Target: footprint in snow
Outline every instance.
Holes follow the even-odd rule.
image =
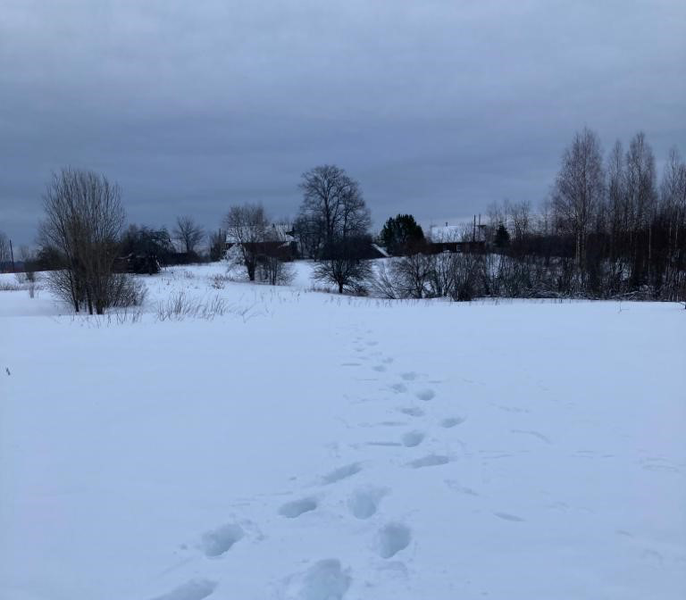
[[[435,392],[433,390],[429,389],[422,389],[424,390],[417,391],[415,395],[419,399],[423,401],[428,401],[432,400],[435,396]]]
[[[400,375],[403,380],[408,381],[413,381],[418,378],[418,374],[415,372],[405,372]]]
[[[286,600],[343,600],[352,582],[348,569],[342,569],[340,561],[336,559],[327,559],[319,561],[303,572],[292,576],[287,579],[283,596]]]
[[[383,422],[367,423],[367,422],[358,424],[361,427],[367,427],[367,428],[383,426],[384,427],[395,427],[406,426],[408,423],[401,421],[381,421]]]
[[[519,408],[519,407],[500,405],[496,405],[494,404],[495,407],[507,412],[516,413],[528,413],[531,412],[527,409]]]
[[[380,502],[383,497],[388,494],[388,490],[384,488],[372,487],[366,487],[355,490],[348,500],[348,507],[352,515],[358,519],[367,519],[376,514]]]
[[[461,494],[472,496],[479,496],[478,492],[466,486],[461,485],[458,481],[451,479],[447,479],[445,482],[447,486]]]
[[[664,561],[664,556],[659,552],[655,550],[649,548],[643,550],[641,554],[641,558],[644,559],[655,561],[661,565]]]
[[[362,470],[362,466],[358,463],[350,463],[352,464],[345,465],[334,470],[322,477],[323,483],[328,485],[350,477],[358,473]]]
[[[639,463],[644,470],[659,472],[681,473],[680,468],[678,467],[672,462],[665,458],[659,456],[657,457],[647,457],[640,460]]]
[[[292,501],[284,504],[283,504],[279,510],[279,514],[287,518],[296,518],[305,513],[317,510],[318,504],[317,499],[310,497]]]
[[[418,431],[410,431],[412,432],[405,433],[402,437],[402,442],[403,446],[408,447],[415,447],[422,443],[425,438],[425,433]]]
[[[418,407],[408,407],[404,408],[400,408],[398,412],[414,417],[421,417],[425,415],[425,411]]]
[[[375,365],[372,369],[378,372],[384,372],[388,369],[387,368],[385,365],[381,364],[382,365]]]
[[[499,512],[492,513],[501,519],[513,522],[523,522],[526,520],[518,516],[509,513]]]
[[[379,530],[375,543],[375,548],[379,556],[385,559],[391,558],[401,551],[408,547],[412,538],[410,528],[401,523],[389,523]]]
[[[366,445],[370,446],[393,447],[400,447],[403,445],[399,442],[385,441],[372,441],[367,443]]]
[[[217,583],[209,580],[201,579],[196,579],[188,582],[161,596],[158,596],[150,600],[202,600],[212,594],[217,587]]]
[[[462,423],[467,419],[459,417],[450,417],[442,420],[440,424],[444,428],[452,428]]]
[[[524,430],[514,429],[510,431],[513,433],[529,435],[535,437],[548,444],[552,443],[550,439],[546,436],[536,431],[530,430]]]
[[[236,543],[244,537],[244,531],[240,525],[234,524],[226,524],[214,530],[206,532],[202,537],[201,543],[201,547],[204,553],[208,557],[218,557],[226,553]]]
[[[483,459],[487,460],[496,459],[509,458],[515,456],[515,454],[509,452],[494,450],[479,450],[478,452],[482,455]]]
[[[407,391],[407,388],[405,384],[401,383],[396,383],[390,386],[391,390],[395,392],[396,393],[403,393]]]
[[[435,466],[445,465],[451,461],[450,457],[443,455],[430,454],[421,458],[419,458],[409,462],[408,465],[413,468],[421,468]]]

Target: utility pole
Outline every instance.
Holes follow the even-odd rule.
[[[12,241],[10,238],[9,242],[10,246],[10,250],[12,266],[12,272],[15,273],[16,273],[15,263],[14,261],[13,248]]]

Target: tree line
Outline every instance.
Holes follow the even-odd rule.
[[[576,134],[564,153],[548,198],[535,210],[529,201],[493,203],[488,209],[486,222],[478,231],[484,244],[462,254],[438,255],[431,250],[438,246],[425,238],[407,214],[388,220],[381,235],[396,258],[380,268],[370,287],[375,293],[391,298],[417,298],[447,296],[457,300],[468,300],[475,297],[624,298],[676,301],[686,301],[686,165],[675,147],[670,152],[659,184],[654,155],[643,133],[636,133],[625,152],[621,142],[617,142],[604,160],[598,135],[586,128]],[[474,229],[467,225],[459,238],[467,242],[474,239]]]
[[[144,290],[121,269],[122,257],[137,261],[136,270],[155,273],[160,265],[201,260],[202,246],[207,241],[209,261],[225,258],[228,245],[233,262],[241,267],[250,281],[260,280],[273,285],[289,282],[292,275],[287,263],[295,256],[287,248],[297,244],[298,256],[314,260],[313,279],[336,288],[339,293],[372,294],[393,298],[449,297],[460,301],[480,296],[503,297],[564,297],[681,300],[686,299],[686,165],[676,149],[671,150],[659,183],[653,151],[642,132],[635,135],[625,150],[618,140],[604,159],[597,133],[584,128],[565,150],[548,199],[535,209],[528,201],[495,203],[488,208],[485,224],[479,226],[479,242],[461,253],[442,253],[442,246],[429,239],[411,214],[389,218],[377,236],[371,236],[371,217],[358,182],[336,165],[320,165],[302,174],[299,186],[303,198],[294,222],[274,223],[260,204],[245,203],[229,207],[220,228],[208,235],[192,216],[179,216],[171,233],[167,229],[133,225],[126,227],[120,188],[95,172],[65,169],[54,175],[44,192],[44,218],[39,227],[39,252],[27,261],[37,268],[50,268],[49,282],[55,292],[79,311],[99,314],[109,307],[141,303]],[[375,243],[384,248],[393,258],[372,264],[370,250]],[[476,223],[460,235],[463,242],[476,241]],[[0,263],[8,252],[8,240],[0,231]]]
[[[539,284],[547,271],[546,291],[561,295],[595,298],[634,297],[662,300],[682,300],[686,294],[686,165],[675,147],[670,151],[661,180],[658,184],[654,154],[643,133],[636,133],[625,152],[620,140],[615,143],[607,158],[603,159],[599,138],[592,130],[585,129],[576,135],[565,151],[548,200],[534,212],[527,202],[492,205],[489,210],[489,229],[494,246],[522,272],[530,271]]]
[[[248,203],[230,207],[219,230],[208,235],[191,216],[178,217],[171,235],[167,229],[125,224],[126,218],[119,187],[102,175],[90,171],[66,168],[53,175],[43,197],[44,217],[39,226],[38,252],[26,260],[28,270],[48,270],[47,281],[54,293],[73,307],[74,311],[102,315],[107,308],[140,304],[144,299],[145,287],[126,272],[134,265],[137,272],[157,273],[160,264],[172,264],[183,254],[183,262],[201,261],[200,246],[206,239],[209,243],[209,260],[219,260],[226,257],[227,242],[231,241],[237,260],[252,282],[257,278],[273,285],[288,282],[290,275],[287,262],[291,257],[283,253],[284,235],[295,236],[317,262],[314,278],[336,284],[339,290],[361,291],[359,286],[372,272],[361,250],[370,237],[370,216],[357,183],[338,167],[326,165],[312,169],[302,176],[303,204],[295,224],[277,226],[272,223],[261,205]],[[7,255],[8,239],[0,234],[0,259]],[[174,241],[184,252],[177,252]]]

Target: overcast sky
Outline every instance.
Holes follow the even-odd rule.
[[[644,130],[660,164],[673,144],[686,154],[686,2],[682,0],[501,0],[295,0],[291,1],[87,0],[0,0],[0,227],[19,244],[32,242],[41,212],[41,194],[52,171],[67,166],[95,169],[121,185],[129,222],[171,227],[176,215],[193,214],[207,227],[216,228],[230,204],[261,200],[274,217],[294,216],[300,201],[298,184],[301,173],[318,164],[336,163],[359,181],[377,226],[398,212],[411,212],[424,224],[456,221],[484,211],[490,202],[501,199],[540,201],[546,197],[563,151],[577,129],[587,126],[598,132],[607,151],[617,137],[626,142],[637,130]]]

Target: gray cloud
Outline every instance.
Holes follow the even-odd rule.
[[[41,212],[40,196],[51,171],[67,165],[98,169],[121,184],[130,221],[169,226],[177,214],[194,213],[207,227],[215,227],[231,202],[262,200],[274,216],[294,215],[299,202],[299,174],[317,164],[335,161],[360,181],[377,224],[396,211],[411,212],[424,222],[462,219],[505,197],[538,201],[545,197],[563,149],[577,128],[595,128],[607,146],[643,129],[661,161],[672,144],[686,151],[686,5],[680,1],[443,1],[222,2],[73,0],[58,2],[4,0],[0,18],[0,228],[20,242],[31,242]]]

